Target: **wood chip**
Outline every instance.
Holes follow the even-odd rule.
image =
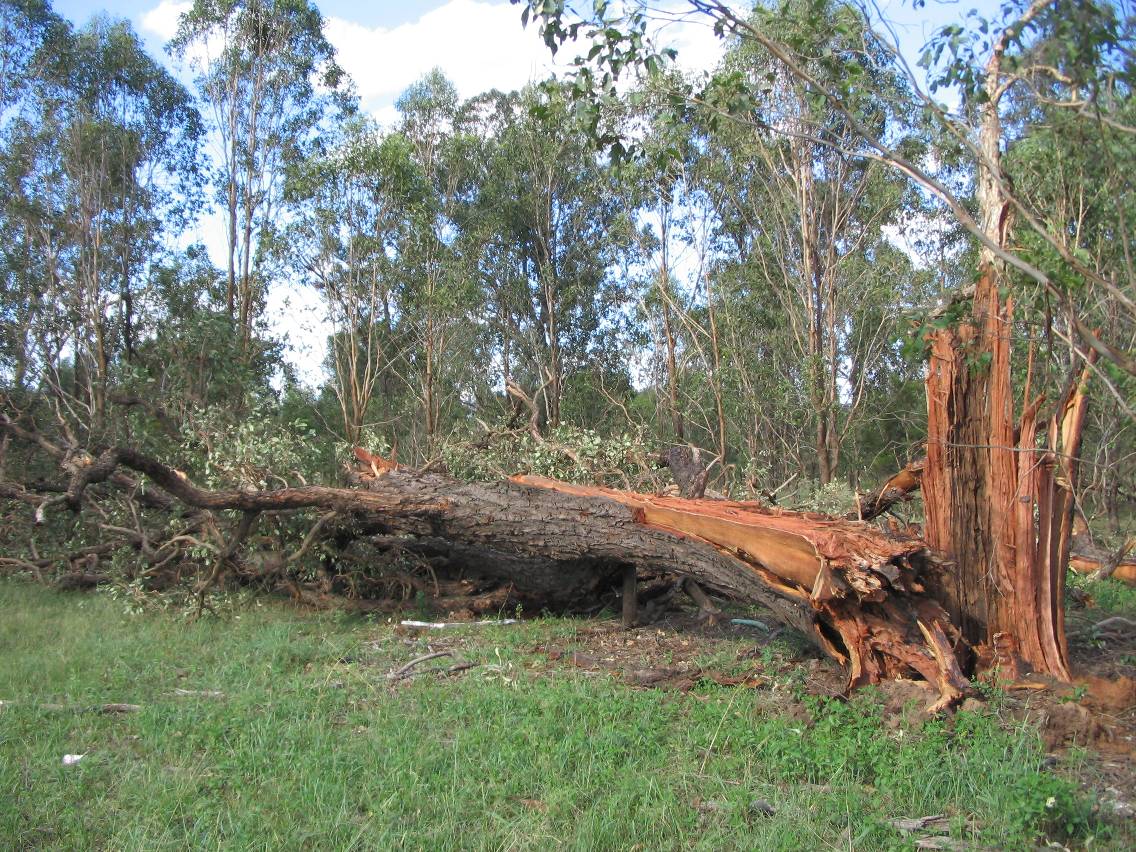
[[[125,703],[110,703],[99,706],[98,711],[105,714],[123,714],[137,712],[142,709],[141,705]]]
[[[197,697],[220,698],[224,698],[225,694],[221,691],[217,690],[191,690],[175,688],[172,694],[182,697]]]
[[[911,833],[917,831],[949,832],[949,820],[942,814],[917,818],[901,818],[892,820],[890,824],[895,828],[904,833]]]

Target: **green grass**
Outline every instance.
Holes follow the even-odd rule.
[[[998,848],[1025,848],[1043,836],[1107,847],[1107,827],[1093,824],[1072,783],[1039,769],[1043,754],[1029,727],[1006,727],[991,713],[966,713],[912,727],[883,720],[877,697],[867,691],[850,703],[795,702],[793,677],[760,691],[709,686],[688,694],[630,689],[608,675],[583,672],[533,652],[534,643],[570,643],[579,624],[554,618],[446,637],[481,666],[454,678],[426,674],[391,688],[385,673],[423,651],[425,641],[398,636],[387,626],[342,617],[302,615],[277,604],[248,604],[223,618],[190,623],[170,613],[124,614],[122,602],[104,596],[65,596],[15,582],[0,582],[0,701],[0,783],[0,848],[95,849],[688,849],[911,849],[913,842],[889,826],[889,819],[946,813],[954,835]],[[110,701],[140,704],[137,713],[107,716],[90,709]],[[223,698],[174,695],[176,689],[223,691]],[[777,810],[767,817],[750,806],[761,798]],[[76,766],[61,765],[67,753],[87,754]]]
[[[1136,612],[1136,587],[1116,579],[1094,580],[1087,576],[1069,573],[1070,584],[1086,593],[1091,599],[1093,611],[1102,619],[1110,615],[1121,615],[1131,618]]]

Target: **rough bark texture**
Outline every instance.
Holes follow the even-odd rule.
[[[937,572],[922,541],[891,540],[869,525],[816,514],[768,509],[757,503],[675,498],[572,485],[539,477],[515,477],[512,481],[594,500],[615,501],[631,509],[638,526],[670,535],[697,551],[707,544],[723,557],[695,567],[676,565],[675,569],[734,599],[766,603],[770,592],[785,603],[809,614],[814,638],[823,649],[849,668],[850,688],[915,672],[940,688],[943,704],[958,700],[968,689],[957,658],[966,654],[958,633],[939,604],[924,593],[929,577]]]
[[[894,541],[868,525],[817,515],[770,510],[752,503],[672,498],[577,486],[531,476],[490,484],[462,483],[442,475],[368,464],[354,475],[355,488],[302,487],[265,491],[210,491],[198,488],[180,473],[130,448],[116,448],[76,463],[68,492],[52,500],[79,509],[87,487],[114,477],[120,465],[145,475],[174,499],[200,509],[237,509],[244,513],[231,551],[261,512],[319,507],[354,517],[368,532],[443,556],[450,575],[490,577],[509,583],[519,598],[564,607],[622,583],[628,565],[645,572],[676,572],[734,600],[765,604],[782,621],[796,627],[849,669],[849,687],[901,676],[920,676],[940,688],[940,706],[957,701],[969,688],[956,657],[965,649],[944,610],[923,592],[936,567],[921,541]]]
[[[1063,594],[1071,540],[1078,453],[1085,415],[1087,370],[1072,380],[1049,421],[1044,441],[1039,440],[1038,418],[1044,398],[1030,399],[1016,418],[1010,364],[1013,303],[1001,297],[994,272],[987,266],[975,288],[973,321],[933,333],[927,384],[928,412],[928,452],[922,475],[927,543],[954,561],[954,569],[941,576],[943,584],[936,592],[967,640],[1019,659],[1033,669],[1068,681],[1070,675],[1064,629]]]
[[[985,466],[982,454],[987,443],[984,421],[986,385],[985,376],[969,369],[967,346],[974,340],[974,327],[964,326],[957,329],[942,329],[932,336],[926,388],[928,407],[927,453],[922,485],[925,514],[924,536],[929,544],[955,561],[955,570],[941,577],[940,599],[965,638],[972,643],[986,641],[988,620],[986,605],[988,599],[987,568],[989,561],[989,526]]]

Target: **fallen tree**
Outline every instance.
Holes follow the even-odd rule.
[[[122,469],[144,476],[161,497],[206,513],[232,509],[242,513],[235,530],[218,553],[212,578],[240,559],[240,551],[262,515],[317,508],[327,512],[300,547],[305,551],[317,535],[350,535],[381,549],[395,547],[429,559],[436,585],[491,579],[508,585],[510,598],[533,608],[571,609],[620,584],[665,573],[681,575],[733,600],[762,604],[847,668],[849,688],[897,677],[921,677],[939,689],[938,707],[957,702],[969,689],[963,670],[970,652],[941,606],[926,591],[939,567],[921,540],[893,540],[868,524],[820,515],[763,508],[760,504],[655,496],[528,477],[493,483],[464,483],[435,472],[408,470],[355,453],[361,464],[351,472],[351,488],[310,486],[262,490],[209,490],[198,487],[184,474],[132,448],[117,447],[93,457],[74,453],[66,463],[72,474],[67,489],[39,501],[37,517],[64,506],[78,513],[92,488],[102,483],[137,488],[137,481]]]
[[[1086,534],[1073,534],[1069,567],[1078,574],[1087,575],[1094,579],[1105,579],[1110,577],[1131,584],[1136,584],[1136,559],[1130,556],[1136,545],[1136,538],[1128,538],[1115,550],[1111,552],[1092,543]]]

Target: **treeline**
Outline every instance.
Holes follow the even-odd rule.
[[[577,479],[629,473],[650,449],[688,443],[704,449],[717,490],[833,509],[918,454],[925,431],[923,328],[951,322],[957,303],[942,301],[973,278],[977,245],[933,196],[863,148],[864,125],[973,203],[973,167],[965,146],[930,115],[891,52],[854,8],[834,2],[790,2],[776,19],[776,38],[793,45],[815,81],[842,92],[840,109],[820,98],[756,43],[735,37],[709,83],[652,64],[634,86],[600,100],[582,98],[580,82],[547,82],[461,100],[453,83],[434,71],[400,96],[394,126],[380,126],[362,111],[308,0],[195,1],[167,50],[178,77],[146,51],[128,23],[100,16],[78,29],[35,0],[2,5],[0,264],[0,388],[7,417],[71,447],[134,444],[178,463],[203,482],[267,485],[332,479],[346,445],[363,445],[414,465],[441,458],[460,474],[481,475],[520,466]],[[1123,222],[1135,220],[1131,137],[1079,121],[1037,85],[1007,108],[1006,169],[1015,185],[1048,212],[1073,254],[1123,270],[1132,247]],[[1095,387],[1086,442],[1085,505],[1118,527],[1136,484],[1132,377],[1110,369]],[[1022,280],[1012,334],[1027,392],[1058,391],[1075,357],[1066,319],[1043,290]],[[265,315],[270,292],[315,287],[331,328],[322,385],[313,388],[293,374]],[[1131,262],[1111,294],[1070,281],[1086,321],[1124,342],[1133,334]],[[220,264],[184,237],[208,210],[223,221],[227,251]],[[1043,265],[1050,250],[1023,226],[1017,244]],[[1132,114],[1126,87],[1115,93],[1113,118]],[[6,432],[0,464],[22,464]]]

